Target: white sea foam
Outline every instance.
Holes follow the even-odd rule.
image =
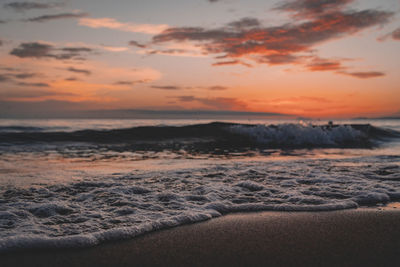
[[[67,184],[53,184],[31,187],[10,187],[0,189],[0,251],[38,247],[82,247],[91,246],[107,241],[125,239],[156,230],[209,219],[226,213],[244,211],[317,211],[356,208],[361,205],[371,205],[382,204],[400,199],[400,156],[383,157],[370,157],[337,159],[313,159],[274,161],[240,161],[210,164],[205,167],[158,171],[138,171],[103,177],[93,177],[83,182],[74,182]]]
[[[279,147],[300,146],[308,145],[313,146],[340,146],[347,143],[357,144],[362,139],[366,138],[366,134],[348,125],[341,125],[334,127],[315,127],[311,125],[295,124],[282,124],[274,126],[268,126],[259,124],[253,127],[249,127],[245,125],[237,125],[231,126],[231,130],[236,133],[242,134],[248,136],[257,142],[261,144],[269,145],[273,144]]]

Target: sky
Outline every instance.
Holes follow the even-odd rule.
[[[65,116],[91,110],[105,111],[109,110],[208,111],[260,112],[316,118],[339,118],[393,116],[400,115],[400,0],[289,0],[277,1],[255,0],[108,0],[23,1],[0,0],[0,117],[54,114]]]

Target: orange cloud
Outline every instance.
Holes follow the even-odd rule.
[[[105,28],[117,30],[121,31],[130,32],[149,34],[158,34],[167,29],[169,26],[165,24],[142,24],[128,23],[120,22],[112,18],[80,18],[79,21],[79,25],[86,26],[92,28]]]

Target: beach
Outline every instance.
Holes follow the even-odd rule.
[[[127,241],[103,244],[95,247],[80,249],[43,250],[39,249],[0,254],[2,266],[224,266],[367,266],[397,266],[400,262],[400,210],[393,208],[383,209],[372,208],[366,209],[320,212],[266,212],[230,214],[204,222],[186,225],[142,235]]]

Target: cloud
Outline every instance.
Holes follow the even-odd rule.
[[[34,87],[50,87],[50,85],[46,83],[29,83],[22,82],[18,83],[19,86]]]
[[[273,27],[250,29],[225,28],[211,29],[187,27],[175,28],[170,28],[160,34],[153,37],[153,43],[190,41],[203,42],[202,47],[210,54],[223,54],[224,57],[230,58],[234,58],[246,56],[269,56],[274,55],[285,56],[300,52],[309,51],[315,45],[322,42],[354,33],[366,28],[387,22],[393,13],[389,12],[370,10],[341,13],[328,14],[310,21],[299,24],[292,24]]]
[[[393,39],[398,40],[400,40],[400,28],[396,29],[396,30],[391,33],[393,34],[391,34]]]
[[[137,47],[142,48],[146,48],[147,46],[136,41],[133,41],[133,40],[128,43],[130,44],[128,45]]]
[[[128,23],[120,22],[112,18],[81,18],[79,21],[79,25],[86,26],[92,28],[105,28],[123,31],[128,32],[140,33],[149,34],[158,34],[162,32],[170,26],[163,24],[142,24]]]
[[[6,22],[7,21],[1,20],[0,19],[0,24],[5,24]]]
[[[49,15],[45,15],[27,19],[26,21],[33,22],[44,22],[52,20],[64,19],[68,19],[81,18],[89,15],[86,13],[61,13],[59,14]]]
[[[180,90],[184,88],[177,86],[152,86],[150,87],[154,89],[169,90]]]
[[[375,78],[385,76],[385,73],[377,71],[371,71],[367,72],[340,72],[338,73],[342,74],[358,78],[362,79]]]
[[[93,50],[93,49],[86,47],[64,47],[66,48],[62,48],[61,50],[66,52],[73,53],[88,52],[92,52]]]
[[[10,3],[4,4],[3,7],[6,8],[14,9],[16,11],[22,11],[36,9],[46,9],[63,6],[64,4],[60,2],[61,3],[48,3],[28,2],[12,2]]]
[[[28,99],[32,100],[36,98],[59,95],[69,95],[69,93],[63,94],[65,93],[59,93],[51,91],[43,90],[13,90],[14,91],[10,91],[0,92],[0,101],[6,99]]]
[[[344,69],[344,68],[339,60],[332,60],[317,58],[316,57],[313,61],[306,66],[308,70],[313,71],[336,71]]]
[[[258,19],[249,17],[246,17],[234,22],[228,23],[228,26],[241,29],[246,28],[260,27],[261,25],[260,21]]]
[[[323,14],[342,11],[344,7],[345,7],[355,0],[296,0],[292,0],[280,4],[274,9],[277,10],[286,11],[292,13],[296,17],[304,17],[306,18],[323,15]]]
[[[208,0],[208,2],[213,3],[215,3],[220,1],[222,0]]]
[[[110,46],[103,45],[99,46],[100,49],[111,52],[123,52],[128,50],[130,49],[126,47],[122,47]]]
[[[84,69],[80,69],[72,67],[69,67],[67,70],[71,72],[82,74],[86,75],[90,75],[92,74],[91,71]]]
[[[211,86],[207,88],[208,90],[217,91],[221,91],[229,89],[228,87],[222,86]]]
[[[314,57],[312,61],[312,62],[307,65],[306,66],[307,69],[311,71],[332,71],[336,73],[362,79],[367,79],[371,78],[382,77],[386,75],[385,73],[378,71],[369,71],[365,72],[359,71],[349,71],[350,68],[343,66],[342,62],[338,59],[327,59],[316,57]]]
[[[212,64],[212,66],[221,66],[238,65],[243,65],[247,67],[252,67],[252,65],[241,60],[238,60],[234,59],[236,60],[223,61],[219,61]]]
[[[40,75],[36,73],[26,72],[22,71],[18,69],[8,68],[1,68],[6,71],[5,73],[1,73],[0,76],[0,82],[12,82],[16,79],[19,80],[23,80],[33,78],[38,76]]]
[[[187,90],[196,89],[200,89],[214,91],[222,91],[227,90],[230,88],[223,86],[218,85],[210,86],[175,86],[171,85],[163,86],[159,86],[155,85],[157,86],[151,86],[151,88],[165,90],[182,90],[189,89]]]
[[[128,86],[132,86],[137,84],[146,83],[150,81],[151,80],[144,79],[142,80],[126,81],[118,81],[113,84],[117,85]]]
[[[227,110],[246,109],[247,105],[239,99],[227,97],[205,98],[198,97],[192,96],[178,96],[176,97],[172,97],[174,98],[181,102],[198,102],[206,106],[206,107],[215,109],[220,110]]]
[[[6,82],[10,80],[9,76],[8,75],[0,74],[0,82]]]
[[[20,74],[15,74],[14,77],[18,79],[27,79],[32,78],[38,76],[38,74],[34,73],[18,73]]]
[[[328,104],[326,103],[331,103],[333,102],[325,98],[319,97],[301,96],[296,97],[280,98],[270,100],[264,103],[267,104],[277,106],[289,105],[301,103],[323,103]]]
[[[31,58],[29,57],[37,58],[48,57],[53,49],[52,45],[34,42],[30,43],[23,43],[17,48],[13,49],[10,53],[12,55],[22,58]]]
[[[324,42],[346,37],[368,28],[387,23],[394,16],[393,12],[368,9],[359,11],[343,9],[352,1],[348,0],[327,0],[323,1],[309,0],[297,0],[281,4],[276,10],[287,12],[297,12],[295,16],[303,16],[301,20],[295,19],[291,23],[270,27],[263,26],[256,18],[246,18],[229,23],[223,27],[215,28],[193,27],[178,27],[170,28],[152,37],[152,42],[148,45],[159,46],[164,44],[190,42],[202,48],[204,54],[213,55],[218,60],[213,66],[235,65],[239,64],[251,66],[247,61],[252,61],[259,64],[277,65],[282,64],[301,64],[307,66],[310,70],[325,69],[337,70],[333,64],[323,63],[307,62],[313,58],[308,55],[316,52],[315,47]]]
[[[397,29],[393,31],[378,38],[376,39],[379,41],[385,41],[389,39],[398,40],[400,40],[400,28],[397,28]]]
[[[22,58],[52,58],[62,60],[74,59],[79,60],[84,60],[83,55],[92,51],[92,49],[83,47],[71,47],[57,48],[50,44],[35,42],[29,43],[23,43],[19,45],[19,47],[13,49],[9,54]]]
[[[192,96],[179,96],[175,97],[172,98],[174,98],[181,102],[191,102],[196,101],[196,97]]]

